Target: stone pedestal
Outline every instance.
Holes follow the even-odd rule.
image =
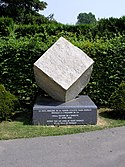
[[[97,108],[93,101],[87,96],[82,95],[70,101],[66,102],[62,102],[53,100],[52,98],[39,96],[36,101],[33,108],[33,124],[36,125],[77,125],[96,124],[97,122]]]

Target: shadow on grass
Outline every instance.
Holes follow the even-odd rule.
[[[16,112],[12,118],[11,117],[12,121],[16,121],[23,122],[23,125],[32,125],[32,110],[25,110],[17,112]]]
[[[106,118],[117,120],[125,120],[125,112],[116,110],[107,110],[103,112],[100,112],[99,114],[100,116]]]

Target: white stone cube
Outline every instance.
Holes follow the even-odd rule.
[[[51,97],[59,101],[68,101],[74,99],[83,89],[87,84],[89,82],[92,71],[92,69],[94,61],[89,57],[80,49],[72,44],[64,38],[60,37],[39,59],[34,63],[34,73],[36,81],[39,87],[49,94]]]

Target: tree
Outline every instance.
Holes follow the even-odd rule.
[[[90,12],[88,14],[86,13],[80,13],[77,18],[77,20],[78,20],[76,24],[91,24],[96,23],[96,20],[95,15]]]
[[[2,16],[14,18],[13,19],[18,22],[23,22],[23,19],[27,16],[32,16],[37,15],[37,16],[41,14],[37,13],[40,11],[38,10],[44,10],[46,8],[47,4],[46,2],[37,0],[0,0],[0,17]]]

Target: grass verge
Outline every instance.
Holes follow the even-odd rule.
[[[98,110],[98,121],[97,125],[91,125],[73,126],[62,126],[56,127],[58,126],[53,127],[47,126],[35,126],[31,124],[31,120],[32,116],[30,115],[31,113],[24,112],[16,114],[12,121],[8,121],[0,123],[0,140],[14,139],[21,138],[27,138],[43,136],[51,136],[60,135],[73,134],[87,132],[91,131],[100,130],[108,128],[123,126],[125,126],[125,119],[119,116],[117,118],[117,113],[114,112],[109,109],[102,108]]]

